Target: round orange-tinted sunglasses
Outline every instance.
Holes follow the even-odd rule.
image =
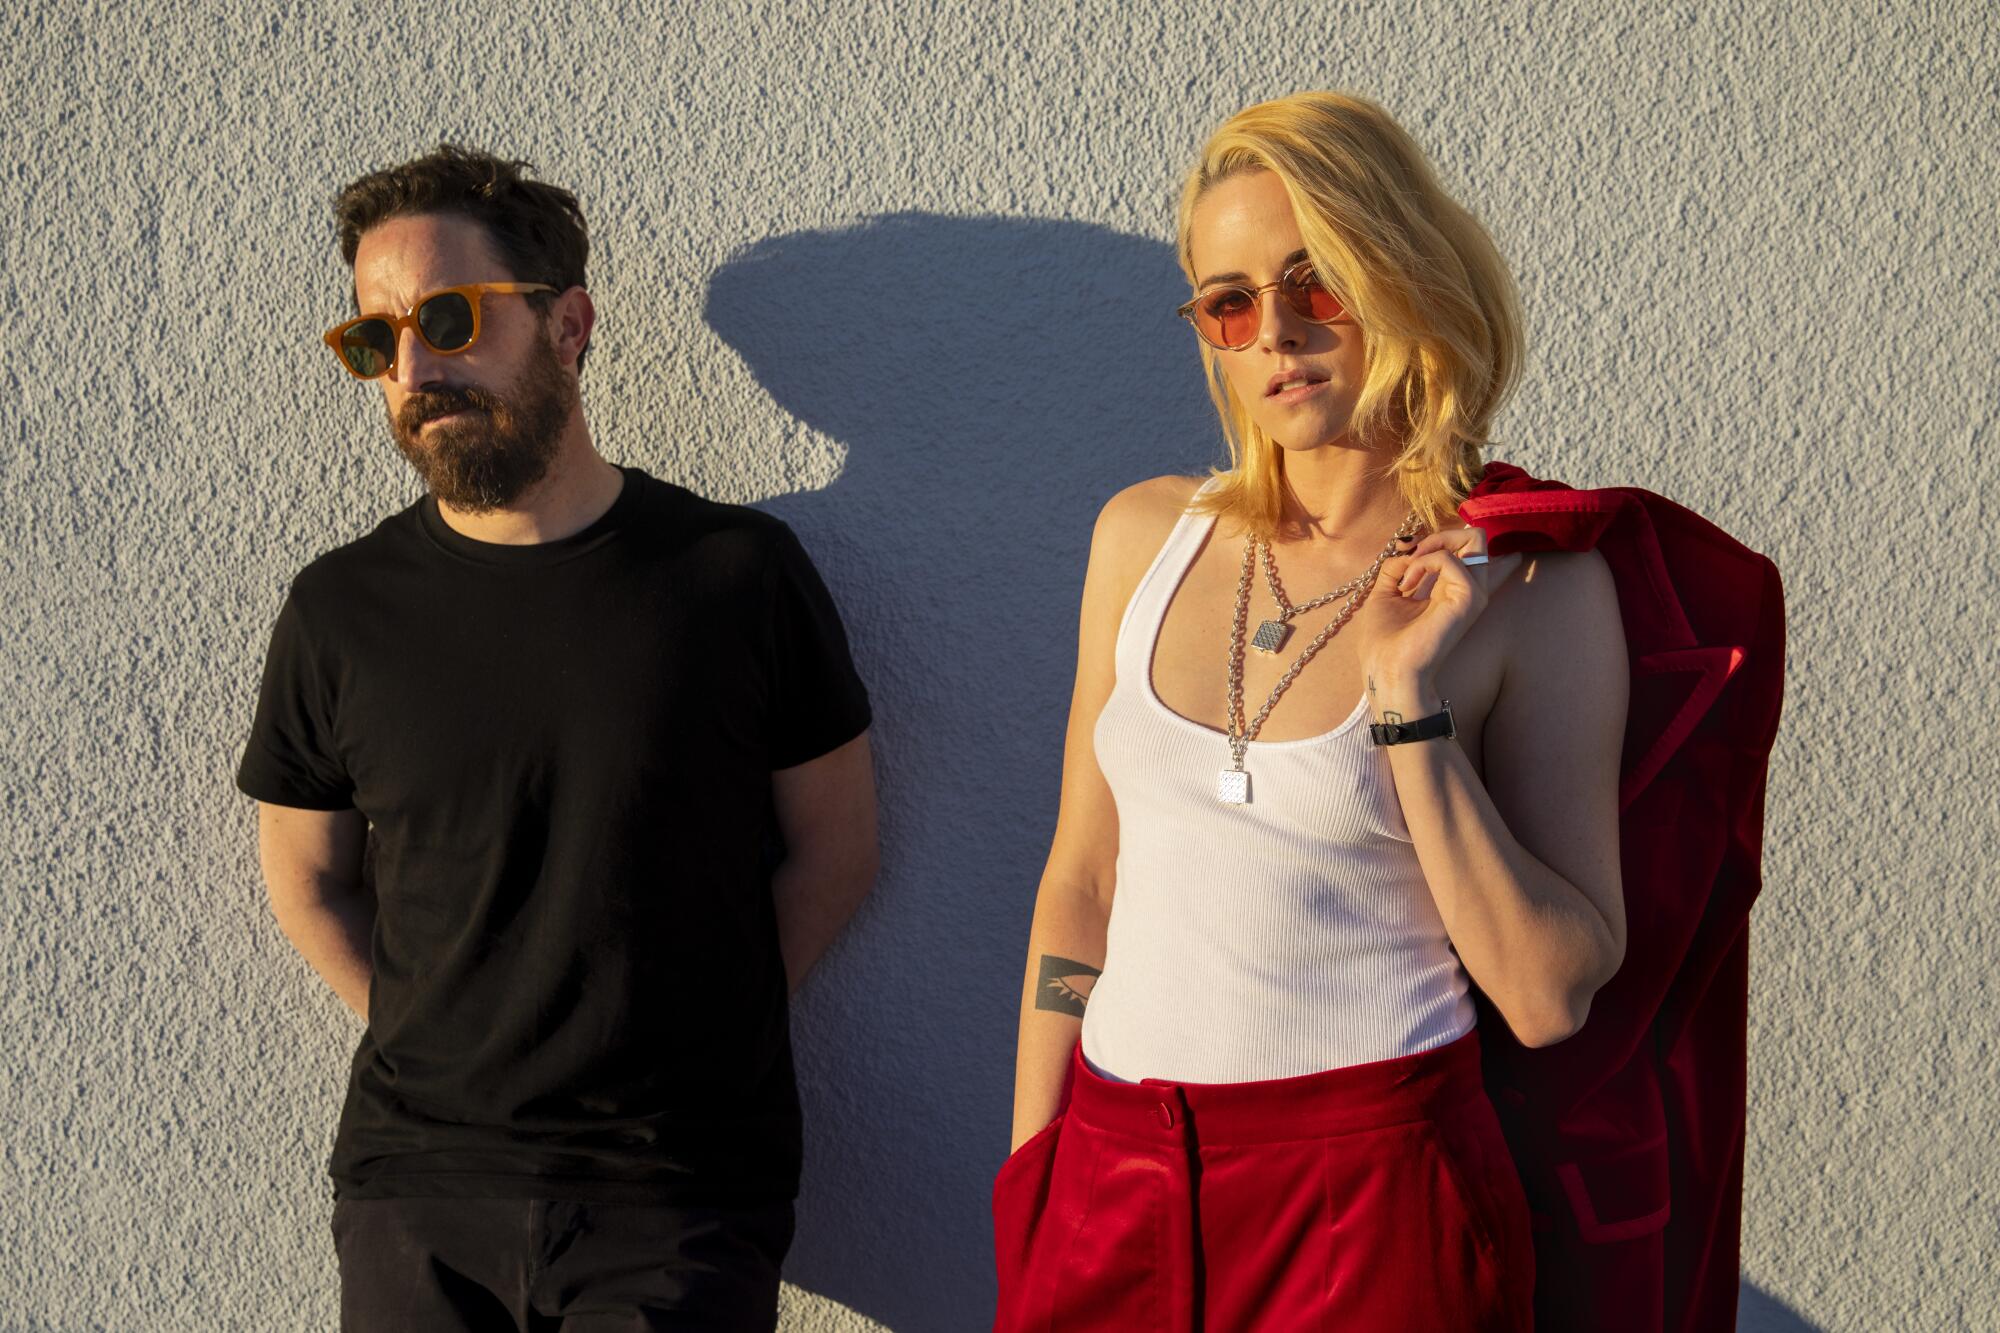
[[[1243,350],[1257,339],[1262,319],[1261,293],[1274,289],[1301,318],[1316,325],[1334,322],[1346,313],[1343,303],[1318,278],[1309,260],[1294,264],[1277,281],[1256,287],[1234,284],[1212,287],[1177,308],[1177,315],[1188,320],[1205,341],[1221,350]]]
[[[453,286],[421,296],[403,316],[369,315],[347,321],[326,332],[322,337],[350,373],[361,379],[377,378],[393,370],[402,329],[413,328],[429,350],[448,356],[469,349],[479,338],[481,298],[488,294],[518,294],[557,290],[546,283],[486,282]]]

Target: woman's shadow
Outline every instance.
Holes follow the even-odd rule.
[[[830,487],[768,504],[798,531],[836,595],[876,706],[885,867],[874,898],[795,1008],[794,1033],[807,1116],[807,1172],[788,1278],[900,1330],[969,1328],[989,1320],[993,1297],[988,1186],[1008,1144],[1015,1030],[1032,904],[1054,824],[1082,578],[1096,511],[1119,488],[1165,471],[1198,472],[1221,450],[1190,330],[1172,314],[1186,287],[1166,244],[1076,222],[896,214],[845,230],[787,235],[758,243],[713,274],[704,316],[783,409],[847,448],[846,469]]]

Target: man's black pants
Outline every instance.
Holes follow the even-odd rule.
[[[546,1199],[394,1198],[337,1200],[332,1225],[341,1276],[341,1326],[344,1333],[633,1333],[643,1330],[690,1330],[769,1333],[775,1328],[780,1265],[791,1242],[795,1217],[790,1203],[744,1208],[582,1202]]]

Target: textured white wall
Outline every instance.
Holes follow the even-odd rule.
[[[1874,1330],[1991,1326],[1996,1284],[1994,789],[1996,384],[1995,25],[1985,4],[1469,5],[1077,5],[657,4],[89,5],[35,1],[9,11],[0,52],[0,600],[0,813],[0,994],[9,1067],[0,1093],[0,1329],[331,1328],[336,1307],[323,1168],[355,1026],[270,921],[254,863],[252,807],[230,786],[269,623],[292,571],[414,496],[372,393],[338,373],[315,336],[346,309],[326,205],[339,183],[449,137],[523,157],[580,194],[593,230],[600,325],[585,397],[603,451],[728,500],[766,502],[796,525],[842,601],[879,706],[888,863],[880,891],[802,999],[796,1029],[812,1126],[787,1328],[978,1328],[990,1296],[985,1184],[1004,1152],[1018,958],[1052,815],[1082,559],[1094,508],[1121,484],[1216,454],[1166,243],[1178,176],[1206,129],[1247,101],[1304,87],[1351,87],[1386,102],[1495,233],[1521,279],[1533,342],[1526,384],[1500,423],[1501,455],[1576,484],[1639,483],[1689,503],[1780,563],[1791,602],[1790,684],[1771,780],[1766,893],[1755,916],[1744,1328]]]

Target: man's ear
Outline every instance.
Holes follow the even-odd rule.
[[[552,341],[560,360],[567,366],[575,367],[582,353],[588,344],[595,324],[595,309],[589,293],[582,286],[573,286],[559,295],[551,306]]]

